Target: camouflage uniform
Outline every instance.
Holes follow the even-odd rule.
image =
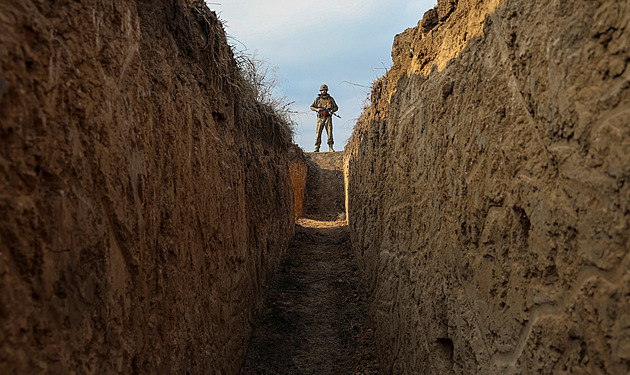
[[[332,116],[332,112],[336,112],[338,110],[338,106],[332,96],[322,93],[316,98],[311,106],[311,110],[316,111],[318,107],[325,107],[332,111],[327,113],[327,116],[323,116],[321,112],[318,112],[317,123],[317,135],[315,145],[317,152],[321,144],[321,137],[323,128],[326,128],[328,139],[328,144],[331,150],[334,143],[333,135]]]

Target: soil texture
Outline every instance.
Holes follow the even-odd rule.
[[[264,313],[255,329],[241,374],[381,374],[373,344],[373,332],[363,308],[364,294],[359,285],[358,271],[351,250],[348,227],[345,220],[329,221],[319,221],[299,218],[295,236],[286,256],[272,280],[264,309]]]
[[[307,176],[306,189],[304,203],[303,217],[316,220],[336,220],[339,214],[345,212],[345,199],[343,173],[343,152],[325,152],[320,153],[306,153]]]
[[[359,285],[359,273],[351,248],[349,228],[344,213],[343,152],[306,154],[308,171],[306,188],[304,217],[297,220],[296,233],[278,270],[271,280],[264,308],[250,343],[241,375],[262,374],[381,374],[380,367],[373,344],[373,332],[364,309],[365,294]]]
[[[630,123],[630,1],[437,0],[437,8],[426,13],[420,24],[396,36],[392,50],[393,68],[373,85],[370,107],[361,115],[346,149],[348,219],[352,243],[366,292],[382,369],[385,374],[479,374],[490,375],[559,374],[630,374],[630,363]]]
[[[263,307],[264,288],[285,252],[293,234],[295,217],[291,168],[299,170],[301,151],[291,144],[289,132],[269,108],[259,103],[241,76],[220,20],[200,0],[25,1],[0,1],[0,374],[238,374],[256,318]]]

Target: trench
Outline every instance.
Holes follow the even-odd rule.
[[[26,0],[22,2],[0,1],[0,340],[0,374],[380,374],[630,373],[630,131],[627,119],[630,112],[630,4],[627,0],[588,2],[501,0],[441,0],[417,25],[394,37],[391,69],[371,85],[370,104],[358,120],[346,150],[353,153],[348,173],[352,235],[362,274],[360,278],[345,216],[341,153],[310,154],[304,213],[295,225],[287,168],[302,151],[292,143],[290,133],[244,82],[221,20],[198,0],[136,0],[53,2]]]
[[[349,231],[344,212],[343,174],[341,168],[342,152],[334,153],[311,154],[308,158],[308,173],[303,216],[296,221],[296,232],[284,258],[281,262],[268,287],[263,311],[254,330],[240,374],[382,374],[373,341],[373,333],[365,306],[365,295],[360,285],[358,270],[351,247]]]

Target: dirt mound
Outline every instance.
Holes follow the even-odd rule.
[[[0,3],[0,374],[76,373],[236,373],[243,358],[256,311],[261,308],[262,287],[287,246],[294,228],[293,196],[289,172],[289,135],[267,107],[258,105],[241,83],[222,25],[201,1],[133,0],[52,2],[27,0]]]
[[[600,1],[458,0],[440,0],[427,19],[396,37],[392,52],[393,68],[374,85],[371,107],[362,115],[348,148],[348,215],[353,245],[363,274],[385,373],[425,374],[630,373],[630,241],[630,121],[630,4],[626,1]]]

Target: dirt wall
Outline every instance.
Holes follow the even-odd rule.
[[[295,219],[300,218],[303,214],[303,208],[306,188],[307,176],[307,165],[305,156],[303,152],[299,147],[295,146],[291,154],[291,160],[289,166],[293,190]]]
[[[266,281],[287,246],[294,229],[293,194],[289,171],[290,136],[266,107],[258,105],[239,77],[221,24],[201,1],[90,0],[53,2],[0,0],[0,374],[74,373],[195,373],[238,374]]]
[[[325,221],[334,221],[345,216],[345,201],[343,168],[344,152],[318,152],[318,153],[306,153],[307,165],[307,179],[304,203],[304,210],[303,217],[311,219]]]
[[[397,36],[392,50],[393,68],[373,86],[371,107],[363,114],[346,149],[349,226],[369,297],[383,368],[389,374],[625,374],[630,372],[630,263],[629,253],[630,193],[630,2],[624,1],[441,0],[416,26]]]

